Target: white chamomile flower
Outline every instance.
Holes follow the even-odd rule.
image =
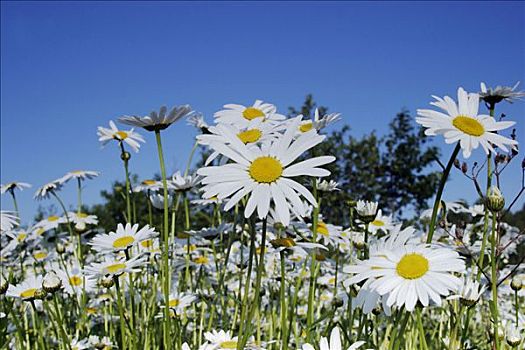
[[[191,294],[179,293],[174,291],[170,293],[168,304],[170,309],[174,311],[177,315],[181,315],[187,307],[197,300],[196,296]],[[161,306],[162,307],[166,304],[163,302]]]
[[[375,291],[382,295],[389,294],[387,301],[388,306],[396,305],[400,307],[404,306],[409,311],[413,311],[418,300],[425,306],[429,306],[429,299],[433,300],[437,305],[441,305],[441,295],[447,295],[451,291],[456,291],[462,285],[461,280],[453,273],[463,273],[466,265],[457,252],[448,248],[438,248],[423,244],[408,244],[391,250],[383,250],[378,254],[365,261],[358,261],[357,265],[346,266],[344,271],[355,274],[347,283],[351,284],[358,283],[364,280],[373,279],[370,285],[370,289]]]
[[[437,101],[429,103],[439,108],[444,112],[426,109],[418,109],[416,121],[426,128],[425,133],[427,135],[434,136],[438,134],[442,134],[448,144],[459,142],[465,158],[470,157],[472,150],[477,149],[480,144],[487,154],[490,152],[495,152],[493,145],[499,147],[505,151],[509,151],[506,146],[510,146],[513,148],[518,144],[517,141],[506,138],[495,132],[506,129],[515,124],[515,122],[509,121],[496,121],[493,117],[486,115],[478,114],[479,102],[479,95],[474,93],[467,93],[461,86],[458,90],[458,103],[448,96],[442,98],[433,96]]]
[[[276,113],[276,107],[269,103],[265,103],[257,99],[252,106],[246,106],[235,104],[227,104],[223,106],[225,109],[217,112],[214,114],[215,122],[220,123],[231,124],[236,125],[242,128],[248,126],[249,122],[257,118],[262,118],[265,122],[274,123],[286,119],[286,116]]]
[[[108,276],[119,276],[125,273],[129,273],[141,271],[139,269],[147,264],[147,259],[140,256],[136,256],[128,260],[124,258],[118,258],[114,257],[106,256],[104,262],[95,262],[90,265],[85,267],[85,272],[87,276],[98,278]]]
[[[339,191],[340,189],[336,187],[339,185],[336,181],[332,180],[326,181],[328,180],[325,180],[317,179],[317,189],[318,191],[327,192]]]
[[[69,347],[73,350],[82,350],[87,349],[90,347],[89,338],[80,339],[77,337],[70,341]]]
[[[192,189],[199,183],[202,178],[196,174],[188,175],[181,175],[180,171],[177,171],[172,177],[171,182],[170,180],[167,187],[172,188],[176,191],[184,192]]]
[[[480,299],[486,288],[486,285],[482,285],[478,282],[470,279],[464,279],[459,289],[457,294],[452,295],[447,299],[460,299],[462,303],[468,306],[472,306]]]
[[[109,121],[110,128],[107,128],[99,126],[98,128],[97,135],[99,136],[99,140],[103,146],[112,140],[115,140],[121,143],[123,142],[130,146],[135,152],[138,152],[140,147],[140,142],[145,143],[144,138],[139,133],[135,132],[133,128],[127,131],[118,129],[113,121]]]
[[[8,183],[0,185],[0,194],[3,194],[9,191],[13,193],[16,189],[21,191],[25,188],[30,188],[31,186],[30,184],[22,182],[11,182],[9,183]]]
[[[60,190],[62,188],[62,184],[56,180],[54,181],[46,184],[37,189],[37,190],[34,195],[34,199],[40,200],[49,198],[49,195],[53,193],[53,194]]]
[[[306,209],[299,195],[303,196],[313,205],[317,205],[314,197],[306,188],[290,178],[298,176],[310,176],[321,177],[330,175],[329,171],[318,167],[334,161],[336,157],[330,156],[324,156],[308,159],[292,165],[292,162],[304,152],[323,141],[325,137],[312,132],[303,134],[292,143],[292,139],[300,119],[296,118],[285,133],[264,149],[259,147],[248,148],[235,134],[226,134],[231,144],[214,143],[210,146],[234,162],[219,166],[204,167],[198,170],[198,174],[204,176],[204,198],[210,198],[216,196],[220,199],[230,198],[225,207],[226,211],[230,209],[244,197],[250,194],[245,210],[245,217],[250,217],[256,208],[259,218],[264,218],[269,214],[271,200],[275,204],[275,208],[283,224],[288,225],[290,220],[290,209],[298,217],[303,217]]]
[[[204,131],[208,131],[209,126],[204,120],[204,119],[203,115],[199,113],[197,113],[190,115],[187,119],[187,124],[193,126],[198,129],[204,132]]]
[[[90,215],[86,213],[82,212],[69,212],[68,215],[70,220],[75,224],[75,228],[81,231],[85,229],[87,225],[94,225],[98,224],[98,219],[96,215]]]
[[[383,215],[381,209],[379,209],[375,218],[371,223],[370,221],[368,228],[370,232],[370,233],[375,234],[379,231],[383,231],[385,233],[394,228],[395,226],[392,219],[392,216]]]
[[[208,343],[209,343],[209,347],[206,347],[207,350],[218,350],[237,349],[238,337],[232,337],[231,332],[227,331],[220,330],[220,331],[213,330],[205,333],[204,336]]]
[[[4,210],[0,211],[0,231],[3,232],[12,230],[14,227],[18,225],[18,221],[19,219],[14,213],[7,211],[2,211]]]
[[[479,95],[480,99],[490,104],[500,103],[502,100],[506,100],[507,102],[512,103],[516,99],[520,99],[525,96],[525,91],[516,91],[517,87],[518,87],[520,83],[519,81],[513,86],[499,86],[499,85],[495,88],[489,87],[488,89],[484,82],[481,82]]]
[[[341,120],[340,113],[335,113],[327,114],[321,117],[319,113],[319,109],[316,108],[313,119],[307,119],[302,121],[299,127],[299,132],[307,132],[313,129],[319,131],[323,129],[329,125],[338,121]]]
[[[12,297],[19,298],[25,301],[29,301],[34,300],[35,294],[36,291],[42,288],[42,284],[43,278],[42,276],[29,275],[25,280],[20,283],[16,285],[9,285],[6,295]]]
[[[356,211],[358,215],[362,218],[365,218],[372,219],[371,222],[376,217],[378,210],[378,203],[376,202],[370,201],[358,200],[356,206]]]
[[[123,116],[118,119],[121,123],[138,127],[141,127],[148,131],[159,131],[165,129],[180,119],[187,117],[194,113],[194,112],[189,105],[182,105],[180,106],[174,106],[168,114],[167,106],[162,106],[159,111],[153,111],[147,116]]]
[[[99,176],[99,172],[94,171],[76,170],[77,171],[72,171],[67,173],[62,177],[57,180],[59,183],[64,184],[73,179],[75,179],[79,181],[82,181],[88,179],[92,179]]]
[[[342,350],[342,344],[341,340],[340,331],[338,327],[334,327],[330,335],[330,341],[325,337],[321,337],[319,346],[319,350]],[[357,349],[366,343],[363,341],[359,341],[352,344],[347,350],[353,350]],[[305,344],[302,346],[302,350],[312,350],[316,349],[310,344]]]
[[[162,182],[160,181],[155,180],[151,179],[147,179],[143,181],[139,184],[135,186],[134,185],[133,191],[136,192],[140,192],[157,191],[161,190],[163,187]]]
[[[158,234],[154,229],[147,225],[140,229],[138,224],[132,225],[128,223],[124,226],[118,223],[116,232],[110,232],[107,234],[100,234],[94,237],[90,243],[94,250],[102,253],[124,251],[136,245],[141,241],[156,237]]]
[[[163,194],[159,193],[152,193],[154,194],[150,194],[149,199],[154,208],[161,210],[163,210],[164,206],[164,198]],[[173,199],[172,195],[168,193],[168,207],[171,207],[173,200]]]
[[[35,226],[35,228],[41,228],[45,231],[44,232],[49,230],[58,228],[59,225],[66,222],[66,218],[61,216],[52,215],[38,222]]]

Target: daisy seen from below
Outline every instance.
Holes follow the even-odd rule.
[[[91,276],[96,278],[108,276],[114,277],[117,276],[117,277],[125,273],[139,272],[141,267],[145,266],[147,263],[147,258],[136,256],[128,260],[121,258],[106,256],[104,261],[100,262],[95,262],[90,265],[85,267],[85,272],[87,276]]]
[[[306,119],[302,121],[299,127],[299,132],[307,132],[313,129],[319,131],[323,129],[329,125],[341,120],[341,113],[332,113],[321,116],[318,108],[315,109],[314,117],[311,119]]]
[[[40,200],[49,198],[49,195],[58,191],[62,188],[62,184],[56,180],[42,186],[38,188],[34,195],[34,199]]]
[[[76,170],[77,171],[72,171],[65,174],[64,176],[57,180],[59,183],[64,184],[73,179],[77,179],[78,181],[82,181],[88,179],[92,179],[99,176],[99,172],[94,171]]]
[[[437,305],[441,305],[441,296],[448,295],[450,291],[455,292],[461,287],[462,283],[461,279],[455,276],[454,273],[463,273],[465,269],[465,264],[456,251],[448,248],[433,247],[425,244],[408,244],[390,250],[386,249],[379,251],[368,260],[358,261],[356,265],[345,266],[345,272],[356,274],[348,280],[348,284],[353,284],[372,279],[369,288],[381,295],[389,294],[386,302],[389,307],[395,304],[399,307],[405,306],[408,311],[413,311],[418,300],[424,306],[429,306],[429,300],[434,301]]]
[[[495,151],[493,146],[497,146],[503,150],[508,152],[507,146],[514,148],[518,143],[514,140],[506,138],[496,133],[498,131],[507,129],[516,123],[512,121],[497,121],[489,115],[478,114],[479,102],[479,95],[474,93],[467,93],[461,86],[458,90],[458,104],[449,95],[442,98],[435,96],[436,101],[429,104],[437,107],[443,111],[424,109],[418,109],[416,121],[426,128],[425,134],[431,136],[442,134],[448,144],[459,142],[465,159],[471,156],[472,150],[477,149],[480,144],[487,154]]]
[[[525,91],[516,91],[517,87],[518,87],[520,83],[519,81],[513,86],[501,86],[499,85],[495,88],[489,87],[488,89],[484,82],[480,82],[480,87],[481,91],[479,93],[480,99],[484,101],[490,105],[493,105],[502,101],[505,100],[510,103],[523,97],[525,97]]]
[[[7,211],[1,211],[0,214],[0,231],[4,232],[12,230],[14,227],[18,225],[18,221],[19,219],[14,213]]]
[[[223,106],[225,109],[217,112],[214,114],[215,122],[220,123],[231,124],[236,125],[241,128],[247,127],[252,120],[260,118],[265,122],[274,123],[282,121],[286,119],[284,115],[276,113],[277,109],[273,104],[267,103],[257,99],[252,106],[245,106],[237,104],[227,104]]]
[[[342,346],[340,332],[339,327],[334,327],[330,335],[330,341],[325,337],[321,337],[319,346],[319,350],[342,350]],[[352,350],[357,349],[366,343],[363,341],[359,341],[352,344],[347,350]],[[313,346],[309,344],[305,344],[302,346],[302,350],[316,350]]]
[[[102,253],[124,251],[138,244],[139,242],[156,237],[158,234],[155,230],[148,225],[145,226],[140,229],[138,224],[132,225],[128,223],[124,226],[118,223],[116,232],[112,232],[100,234],[94,237],[90,243],[93,249]]]
[[[22,182],[9,182],[11,183],[2,184],[0,187],[0,194],[3,194],[9,191],[13,191],[16,189],[21,191],[25,188],[30,188],[31,186],[30,184]]]
[[[165,129],[180,119],[187,117],[195,113],[189,105],[182,105],[180,106],[175,106],[168,112],[167,106],[162,106],[159,110],[159,112],[153,111],[147,116],[138,116],[134,115],[128,116],[126,115],[119,118],[119,121],[124,124],[143,128],[148,131],[157,131]]]
[[[267,218],[270,208],[270,202],[273,201],[278,216],[284,225],[288,225],[290,221],[290,210],[298,217],[302,217],[307,209],[299,196],[305,197],[312,205],[317,205],[315,198],[305,187],[290,178],[298,176],[310,176],[321,177],[330,175],[329,171],[318,167],[334,161],[336,157],[330,156],[322,156],[308,159],[292,165],[292,162],[307,150],[322,142],[326,138],[313,131],[303,134],[293,142],[292,141],[296,129],[302,118],[298,117],[291,123],[286,132],[265,148],[257,147],[249,148],[234,135],[225,131],[230,143],[213,143],[209,146],[234,161],[225,165],[200,168],[197,173],[203,176],[204,191],[203,198],[210,198],[216,196],[221,200],[230,197],[224,209],[228,211],[245,196],[250,195],[245,210],[245,217],[250,217],[256,209],[259,219]]]
[[[25,301],[30,301],[34,300],[35,294],[36,291],[42,288],[43,277],[41,276],[29,275],[25,280],[20,283],[16,285],[10,285],[6,293],[7,296],[18,298]]]
[[[145,143],[144,138],[139,133],[135,132],[133,128],[127,131],[121,130],[118,129],[113,121],[109,121],[110,128],[106,128],[101,126],[98,127],[97,135],[99,136],[99,140],[103,146],[112,140],[116,140],[120,143],[124,142],[132,148],[134,152],[138,152],[140,147],[140,143]]]

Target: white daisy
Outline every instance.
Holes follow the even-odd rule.
[[[196,174],[190,175],[181,175],[180,171],[177,171],[172,177],[171,182],[170,180],[167,187],[172,188],[176,191],[180,191],[183,192],[191,189],[197,185],[201,180],[202,178]]]
[[[234,162],[225,165],[200,168],[197,173],[205,177],[202,182],[205,186],[203,198],[210,198],[216,196],[220,199],[230,198],[224,209],[229,210],[245,196],[251,194],[245,209],[245,217],[250,217],[256,208],[260,219],[267,217],[270,207],[270,201],[273,200],[276,209],[283,224],[289,225],[291,209],[297,217],[303,217],[306,209],[299,195],[303,196],[313,205],[317,205],[314,197],[305,187],[289,178],[297,176],[312,176],[321,177],[330,175],[329,171],[318,167],[334,161],[336,157],[330,156],[315,157],[292,165],[290,164],[303,153],[323,141],[325,137],[312,132],[304,133],[292,143],[292,139],[300,119],[296,118],[286,132],[267,147],[263,148],[257,147],[249,148],[233,134],[227,134],[231,144],[214,143],[210,146]]]
[[[492,116],[478,114],[479,102],[479,95],[474,93],[467,93],[461,86],[458,90],[458,105],[453,99],[448,96],[442,97],[432,96],[438,101],[429,103],[439,108],[446,113],[438,111],[426,109],[418,109],[416,121],[427,129],[424,134],[434,136],[441,133],[444,137],[447,144],[459,142],[463,151],[463,156],[466,158],[470,157],[472,150],[477,148],[480,144],[488,155],[489,152],[495,152],[493,145],[497,146],[508,152],[507,145],[513,148],[518,144],[517,141],[506,138],[495,132],[511,127],[516,122],[508,121],[496,121]]]
[[[338,327],[332,329],[330,337],[330,343],[326,337],[321,337],[320,341],[319,350],[342,350],[342,344],[341,340],[340,331]],[[347,350],[352,350],[357,349],[366,343],[363,341],[359,341],[352,344]],[[305,344],[302,346],[302,350],[312,350],[316,349],[310,344]]]
[[[102,253],[124,251],[144,240],[156,237],[158,234],[154,229],[147,225],[138,230],[139,226],[138,224],[132,225],[128,223],[124,226],[118,223],[116,232],[110,232],[107,234],[100,234],[94,237],[90,243],[94,250]]]
[[[197,300],[196,296],[191,294],[179,293],[174,291],[170,294],[168,304],[170,309],[174,311],[177,315],[181,315],[187,307]],[[162,302],[161,309],[165,304],[165,302]]]
[[[0,194],[3,194],[9,191],[13,192],[15,189],[22,190],[25,188],[30,188],[31,186],[30,184],[22,182],[12,182],[8,183],[0,185]]]
[[[47,199],[52,192],[54,193],[58,191],[62,188],[62,184],[56,180],[54,181],[46,184],[40,187],[35,193],[34,198],[38,200]]]
[[[321,117],[319,114],[319,111],[316,107],[315,111],[314,116],[311,120],[307,119],[302,121],[299,127],[299,132],[307,132],[313,129],[319,131],[323,129],[329,125],[338,121],[341,120],[340,113],[335,113],[327,114]]]
[[[66,222],[67,221],[65,217],[53,215],[52,215],[48,217],[44,219],[43,219],[36,224],[35,223],[35,228],[41,228],[45,231],[44,232],[49,230],[58,228],[59,225]]]
[[[480,87],[479,98],[490,104],[494,104],[505,100],[511,104],[515,99],[520,99],[525,96],[525,91],[515,91],[520,83],[519,81],[513,86],[499,86],[499,85],[495,88],[489,87],[488,89],[484,82],[481,82]]]
[[[87,225],[94,225],[98,224],[98,219],[96,215],[90,215],[86,213],[80,212],[69,212],[68,215],[70,220],[75,224],[75,228],[81,231],[85,229]]]
[[[459,290],[457,294],[452,295],[447,299],[459,299],[465,304],[469,306],[473,305],[480,299],[486,288],[486,285],[482,285],[478,282],[470,279],[464,279]]]
[[[43,277],[41,276],[30,275],[22,282],[16,285],[9,285],[6,295],[28,301],[34,300],[35,292],[42,288]]]
[[[350,284],[358,283],[364,280],[373,279],[370,285],[370,289],[375,291],[382,295],[389,294],[386,305],[391,306],[395,304],[399,307],[404,306],[409,311],[413,311],[418,300],[427,307],[431,298],[437,305],[441,305],[441,295],[446,295],[451,291],[456,291],[462,284],[460,279],[452,274],[456,272],[463,273],[466,265],[457,252],[447,248],[438,248],[423,244],[408,244],[391,250],[382,250],[380,254],[374,255],[369,260],[358,261],[357,265],[347,266],[344,271],[357,274],[348,280]]]
[[[379,203],[370,201],[358,200],[356,206],[356,211],[359,216],[363,218],[373,218],[377,215],[378,209],[378,204]]]
[[[141,267],[145,266],[147,263],[147,259],[139,256],[136,256],[128,260],[122,258],[118,258],[106,256],[104,261],[99,263],[95,262],[90,265],[85,267],[85,271],[86,275],[98,278],[99,277],[112,276],[119,276],[124,273],[139,272]]]
[[[317,179],[317,190],[323,192],[328,192],[339,191],[340,189],[336,187],[339,185],[336,181],[332,180],[326,181],[328,180],[325,180]]]
[[[281,121],[287,118],[283,115],[276,113],[276,108],[273,104],[265,103],[260,100],[256,100],[252,106],[246,106],[235,104],[227,104],[223,106],[225,109],[215,113],[214,117],[217,123],[233,124],[242,128],[248,126],[250,121],[260,117],[266,122],[273,123]]]
[[[209,125],[204,121],[204,119],[203,115],[199,113],[197,113],[190,115],[187,119],[187,124],[195,127],[203,132],[208,132]]]
[[[75,179],[80,181],[88,179],[92,179],[99,176],[99,172],[93,171],[75,170],[77,171],[72,171],[67,173],[62,177],[57,180],[58,183],[64,184],[71,180],[71,179]]]
[[[232,337],[231,332],[227,331],[220,330],[220,331],[212,330],[211,332],[207,332],[203,335],[209,344],[209,346],[205,349],[212,350],[218,350],[237,349],[238,337]]]
[[[375,234],[379,231],[384,231],[382,232],[386,233],[395,227],[395,226],[392,220],[392,216],[391,215],[387,216],[382,214],[382,210],[380,208],[377,213],[376,217],[373,221],[369,223],[369,227],[368,228],[370,232],[370,233]]]
[[[121,123],[144,128],[146,131],[157,131],[165,129],[180,119],[189,116],[194,113],[194,112],[189,105],[182,105],[180,106],[174,106],[169,113],[166,106],[161,107],[158,113],[155,111],[150,112],[149,116],[123,116],[118,119]]]
[[[19,218],[13,213],[8,211],[2,211],[4,210],[0,211],[0,231],[3,232],[12,230],[15,226],[19,226],[18,225]]]
[[[140,147],[140,142],[145,143],[144,137],[136,132],[135,132],[133,128],[127,131],[121,130],[118,129],[113,121],[109,121],[110,129],[99,126],[98,128],[97,135],[99,136],[99,140],[103,145],[107,144],[110,140],[116,140],[120,143],[124,142],[130,146],[135,152],[138,152]]]
[[[162,182],[151,179],[146,179],[148,180],[144,180],[138,185],[134,186],[133,191],[136,192],[140,192],[157,191],[163,188]]]

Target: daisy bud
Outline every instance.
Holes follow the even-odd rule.
[[[53,271],[49,272],[45,275],[42,283],[42,287],[45,291],[49,293],[53,293],[57,291],[61,288],[62,284],[62,281]]]
[[[496,186],[492,186],[488,191],[486,199],[486,202],[488,209],[494,212],[498,212],[502,210],[504,208],[505,204],[505,200],[501,192]]]
[[[114,285],[114,281],[112,277],[111,276],[107,276],[103,278],[102,278],[100,282],[102,286],[106,288],[110,288]]]
[[[86,228],[86,224],[83,222],[77,222],[79,223],[75,224],[75,229],[80,233],[84,232]]]
[[[61,243],[57,243],[56,246],[56,252],[59,254],[63,254],[65,251],[65,246]]]
[[[5,279],[3,275],[0,275],[0,295],[1,295],[5,294],[9,286],[9,283],[7,279]]]
[[[519,330],[512,326],[509,326],[507,329],[506,336],[506,340],[509,345],[513,347],[517,347],[521,342],[521,336]]]
[[[466,162],[463,162],[462,166],[461,167],[461,171],[465,174],[466,174],[468,170],[468,166]]]
[[[43,300],[47,295],[47,294],[46,290],[42,289],[37,289],[34,293],[34,299],[39,300]]]
[[[518,291],[522,288],[523,284],[521,278],[517,277],[519,276],[514,276],[511,282],[511,287],[514,291]]]
[[[129,161],[130,157],[131,159],[131,154],[128,152],[124,152],[122,153],[121,154],[121,159],[124,161]]]

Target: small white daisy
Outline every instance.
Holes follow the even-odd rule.
[[[41,276],[29,275],[25,280],[20,283],[16,285],[9,285],[6,295],[28,301],[34,300],[35,292],[42,288],[43,277]]]
[[[509,151],[506,146],[510,146],[513,148],[518,144],[517,141],[506,138],[496,133],[498,131],[507,129],[516,123],[512,121],[496,121],[492,116],[478,114],[479,102],[479,95],[474,93],[467,93],[461,86],[458,90],[458,103],[448,96],[442,98],[433,96],[437,101],[429,103],[444,112],[426,109],[418,109],[416,121],[426,128],[425,133],[427,135],[434,136],[438,134],[442,134],[448,144],[459,142],[465,158],[470,157],[472,150],[477,149],[480,144],[487,154],[490,152],[495,152],[493,145],[499,147],[505,151]]]
[[[484,82],[481,82],[479,95],[480,99],[490,104],[494,104],[505,100],[511,104],[516,98],[516,100],[520,99],[525,96],[525,91],[515,91],[520,83],[519,81],[513,86],[499,86],[499,85],[495,88],[489,87],[488,89]]]
[[[189,105],[183,105],[179,106],[174,106],[168,113],[167,106],[162,106],[159,111],[160,112],[154,111],[150,112],[149,116],[123,116],[118,119],[121,123],[143,128],[148,131],[157,131],[165,129],[180,119],[187,117],[194,113],[194,112]]]
[[[145,266],[148,263],[146,258],[136,256],[128,260],[122,258],[118,258],[106,256],[104,262],[95,262],[90,265],[85,267],[85,271],[86,275],[91,276],[96,278],[108,276],[119,276],[125,273],[139,272],[141,267]]]
[[[128,222],[125,227],[124,225],[118,223],[116,232],[110,232],[107,234],[100,234],[94,237],[90,243],[94,250],[102,253],[124,251],[136,245],[140,242],[144,240],[156,237],[158,234],[154,229],[147,225],[140,229],[138,224],[132,225]]]
[[[130,146],[135,152],[138,152],[140,147],[140,143],[145,143],[144,138],[139,133],[135,132],[133,128],[127,131],[121,130],[118,129],[113,121],[109,121],[110,129],[99,126],[97,134],[99,136],[99,140],[103,146],[113,139],[121,143],[123,142]]]
[[[0,185],[0,194],[3,194],[9,191],[13,192],[16,189],[21,191],[25,188],[30,188],[31,186],[30,184],[22,182],[12,182],[8,183]]]
[[[14,227],[18,226],[19,219],[14,213],[7,211],[2,211],[4,210],[0,211],[0,231],[3,232],[12,230]]]
[[[246,106],[235,104],[227,104],[223,106],[226,109],[216,112],[214,115],[215,121],[218,123],[232,124],[242,128],[248,126],[250,121],[258,118],[262,118],[266,122],[272,123],[279,122],[287,118],[283,115],[276,113],[276,107],[269,103],[265,103],[260,100],[256,100],[252,106]]]
[[[172,177],[171,182],[170,180],[167,187],[172,188],[176,191],[184,192],[190,190],[200,183],[202,178],[196,174],[190,175],[181,175],[180,171],[177,171]]]
[[[35,192],[34,197],[34,198],[38,200],[47,199],[51,193],[55,193],[61,189],[62,188],[62,184],[56,180],[54,181],[46,184],[42,186]]]
[[[319,350],[342,350],[342,346],[340,332],[339,328],[335,326],[332,330],[330,337],[330,343],[326,337],[321,337],[319,346]],[[363,341],[359,341],[352,344],[347,350],[353,350],[357,349],[366,343]],[[316,350],[313,346],[309,344],[305,344],[302,346],[302,350]]]
[[[92,179],[99,176],[99,172],[93,171],[75,170],[77,171],[72,171],[67,173],[62,177],[57,180],[59,183],[64,184],[73,179],[75,179],[81,181],[88,179]]]

